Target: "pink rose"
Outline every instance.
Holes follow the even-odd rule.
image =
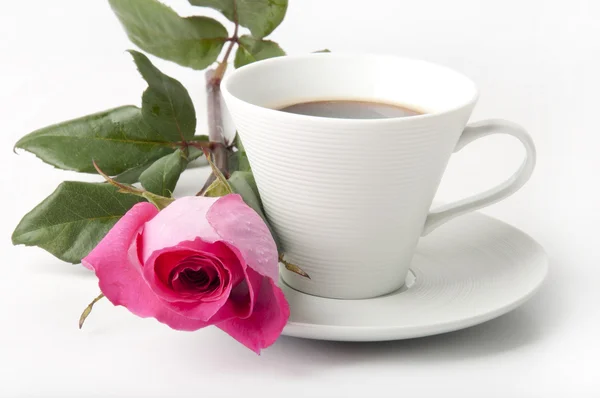
[[[82,261],[85,266],[94,270],[98,278],[101,291],[115,305],[121,305],[140,317],[153,317],[174,329],[192,331],[214,324],[257,353],[274,342],[281,333],[289,316],[289,308],[281,289],[276,286],[278,275],[278,255],[276,245],[266,225],[257,213],[245,204],[239,195],[228,195],[220,198],[196,197],[184,197],[176,200],[160,212],[151,203],[139,203],[125,214],[91,253]]]

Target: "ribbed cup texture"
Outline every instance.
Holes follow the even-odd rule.
[[[310,275],[310,280],[286,271],[282,275],[288,285],[305,293],[334,298],[359,299],[382,295],[402,287],[416,244],[422,232],[430,205],[448,160],[469,117],[477,96],[477,89],[472,81],[449,69],[422,61],[386,56],[333,53],[278,57],[251,64],[235,71],[223,81],[222,91],[235,125],[245,145],[267,215],[283,245],[286,260],[297,265]],[[371,120],[329,119],[290,114],[272,109],[302,102],[332,99],[349,99],[403,104],[433,113],[424,116]]]
[[[432,200],[446,165],[468,116],[464,111],[435,116],[372,121],[312,118],[256,107],[234,99],[228,106],[246,149],[267,216],[283,245],[286,260],[300,267],[310,275],[310,280],[287,271],[283,275],[285,282],[294,288],[307,293],[326,297],[355,299],[374,297],[394,291],[402,286]]]

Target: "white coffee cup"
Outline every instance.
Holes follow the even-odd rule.
[[[523,128],[509,121],[491,120],[466,125],[479,94],[472,80],[448,68],[423,61],[390,56],[322,53],[274,58],[248,65],[233,72],[222,83],[223,96],[246,149],[267,216],[282,243],[286,260],[298,266],[310,275],[310,280],[282,269],[284,282],[302,292],[320,296],[345,299],[365,299],[389,293],[403,286],[418,239],[455,217],[504,199],[515,192],[529,179],[535,164],[535,149],[531,138]],[[512,135],[520,140],[526,149],[525,161],[513,176],[493,189],[431,211],[430,206],[451,155],[476,139],[495,133]],[[358,100],[397,104],[427,112],[419,116],[379,119],[342,119],[300,115],[276,110],[289,105],[317,100]]]

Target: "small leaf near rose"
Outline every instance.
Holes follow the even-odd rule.
[[[93,164],[96,170],[105,180],[109,184],[117,188],[119,193],[129,194],[144,198],[150,202],[155,205],[158,210],[162,210],[173,202],[174,200],[171,196],[167,197],[148,191],[144,189],[140,189],[129,184],[125,184],[117,181],[109,176],[94,162]]]
[[[225,192],[225,194],[233,193],[232,189],[228,182],[226,177],[222,173],[218,167],[214,164],[213,160],[213,156],[208,150],[204,149],[204,153],[205,157],[209,164],[215,177],[215,180],[211,185],[216,185],[213,189],[217,189],[218,186],[219,191]],[[223,195],[217,195],[215,190],[211,195],[212,197],[221,196]],[[218,181],[218,184],[213,184],[216,181]],[[209,196],[205,194],[204,196]]]
[[[276,244],[279,252],[281,252],[281,244],[275,232],[265,214],[256,183],[252,172],[246,171],[235,171],[231,176],[228,181],[233,191],[241,196],[246,204],[254,210],[263,220],[269,229]]]
[[[262,207],[262,203],[260,199],[253,174],[250,172],[235,171],[228,180],[233,192],[241,195],[245,203],[259,214],[264,221],[268,223]]]
[[[266,59],[285,55],[284,50],[275,42],[267,40],[260,40],[250,36],[244,35],[239,38],[238,45],[234,61],[234,66],[238,68],[254,62]]]
[[[232,22],[237,22],[241,25],[249,29],[253,36],[259,39],[269,35],[284,19],[288,5],[288,0],[188,0],[193,5],[198,6],[209,7],[219,11]]]
[[[204,193],[203,196],[210,197],[219,197],[224,196],[232,192],[227,188],[227,187],[221,180],[217,179],[215,179],[209,186]]]
[[[248,158],[239,134],[236,134],[233,142],[236,149],[236,151],[229,151],[228,158],[228,168],[230,172],[239,171],[251,171],[251,169]]]
[[[158,57],[198,70],[204,69],[215,62],[222,48],[228,37],[228,33],[224,26],[217,21],[207,17],[196,16],[184,18],[180,16],[169,7],[156,0],[108,0],[111,6],[131,41],[141,49]]]
[[[139,176],[139,180],[144,189],[155,194],[167,197],[171,197],[177,183],[181,174],[185,169],[188,163],[187,158],[182,150],[178,150],[173,153],[165,156],[155,162]]]
[[[138,166],[133,167],[115,176],[113,179],[118,182],[126,184],[133,184],[139,181],[140,175],[147,169],[154,164],[155,160],[150,161],[142,164]]]
[[[140,177],[144,171],[151,167],[154,163],[160,161],[160,160],[154,160],[132,168],[125,171],[115,176],[113,179],[118,182],[128,184],[133,184],[140,181]],[[193,161],[203,156],[203,152],[196,148],[191,147],[187,149],[189,153],[187,159],[188,163]]]
[[[203,156],[204,155],[202,150],[197,148],[191,147],[189,147],[188,150],[188,155],[187,157],[189,162],[190,162],[199,158]]]
[[[140,181],[140,177],[142,173],[152,166],[158,160],[153,160],[127,170],[117,175],[113,179],[118,182],[128,184],[133,184]],[[204,155],[202,150],[191,146],[187,148],[187,163],[191,162],[203,156]],[[192,141],[208,141],[208,137],[204,135],[199,135],[192,137]]]
[[[55,191],[31,211],[24,216],[12,235],[12,242],[16,245],[21,244],[41,247],[63,261],[78,263],[91,251],[122,216],[135,204],[145,200],[132,195],[119,193],[117,187],[104,183],[94,183],[66,181],[59,185]]]
[[[194,135],[189,142],[190,144],[187,148],[187,156],[189,163],[203,156],[204,154],[203,150],[199,147],[194,147],[192,143],[200,143],[204,142],[208,143],[210,138],[206,135]]]
[[[284,260],[284,256],[280,242],[275,232],[265,214],[253,174],[250,172],[235,171],[231,176],[228,181],[234,193],[239,194],[247,205],[253,209],[263,220],[269,229],[278,249],[279,256],[279,260],[288,270],[306,278],[310,279],[309,275],[299,267]]]
[[[247,156],[245,152],[239,151],[228,151],[228,169],[230,172],[239,171],[251,171]]]

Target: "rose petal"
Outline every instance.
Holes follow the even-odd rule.
[[[243,202],[242,197],[234,193],[220,198],[196,197],[184,197],[177,200],[163,210],[151,221],[145,226],[143,240],[143,258],[144,262],[149,258],[153,251],[176,245],[182,241],[191,241],[200,236],[206,242],[213,242],[219,240],[223,240],[239,248],[247,264],[261,274],[274,279],[278,279],[278,257],[277,248],[268,228],[258,214]],[[208,219],[208,223],[203,222]]]
[[[247,272],[248,268],[246,267],[245,262],[240,252],[234,247],[226,243],[221,243],[227,245],[231,253],[235,255],[237,263],[240,264],[239,270],[241,275],[236,274],[232,284],[232,288],[227,301],[223,306],[210,320],[215,324],[233,318],[246,318],[250,316],[254,305],[255,295],[254,290],[250,288],[249,276]],[[231,260],[226,261],[229,264]]]
[[[165,304],[175,312],[189,318],[197,319],[211,323],[217,321],[211,319],[229,299],[233,280],[237,283],[243,279],[242,267],[238,259],[230,250],[225,243],[219,242],[211,243],[203,242],[200,238],[192,242],[186,242],[186,246],[177,246],[155,251],[144,265],[144,276],[151,289],[155,291],[165,300]],[[227,284],[223,289],[222,294],[216,298],[211,296],[209,301],[203,301],[200,294],[193,302],[178,300],[182,297],[181,293],[175,292],[163,284],[155,272],[155,263],[161,256],[173,254],[177,257],[185,257],[194,255],[215,256],[229,274]],[[225,319],[222,315],[219,319]]]
[[[223,290],[223,281],[229,281],[229,274],[225,271],[223,267],[216,267],[210,259],[196,255],[196,256],[189,257],[179,263],[175,270],[173,270],[168,282],[173,290],[187,297],[186,301],[195,297],[200,293],[203,295],[201,299],[205,300],[210,296],[214,295],[219,296]],[[203,274],[203,278],[199,277]],[[216,286],[215,282],[219,283]]]
[[[232,194],[220,198],[208,210],[206,217],[208,221],[222,240],[239,249],[248,266],[257,272],[274,280],[278,280],[278,254],[276,245],[267,226],[259,215],[243,201],[240,195]]]
[[[155,206],[149,203],[139,203],[123,216],[89,255],[82,260],[83,264],[90,268],[94,269],[99,280],[100,289],[111,303],[125,307],[131,312],[141,317],[153,317],[174,329],[191,331],[199,329],[208,325],[208,323],[184,317],[170,310],[152,291],[143,278],[137,252],[137,235],[145,223],[157,215],[158,211]]]
[[[190,302],[194,303],[204,298],[207,292],[187,292],[175,291],[170,284],[169,280],[171,272],[175,272],[182,262],[191,257],[202,257],[204,263],[214,267],[220,267],[220,270],[215,270],[221,277],[220,279],[231,286],[230,277],[231,273],[224,266],[218,258],[211,254],[199,251],[180,245],[155,251],[143,267],[143,271],[144,277],[156,294],[163,299],[170,302]]]
[[[252,313],[249,317],[244,319],[238,318],[233,318],[217,324],[218,327],[249,348],[259,354],[261,349],[268,347],[275,342],[280,335],[289,317],[290,313],[289,306],[281,290],[272,279],[260,275],[248,267],[247,272],[251,288],[255,294],[255,300]]]
[[[142,252],[143,262],[145,263],[154,251],[168,247],[177,246],[180,242],[187,241],[192,241],[200,237],[206,242],[212,243],[220,239],[214,230],[206,221],[206,215],[211,206],[221,198],[199,197],[193,196],[179,198],[164,209],[145,226],[143,236],[143,245]]]

